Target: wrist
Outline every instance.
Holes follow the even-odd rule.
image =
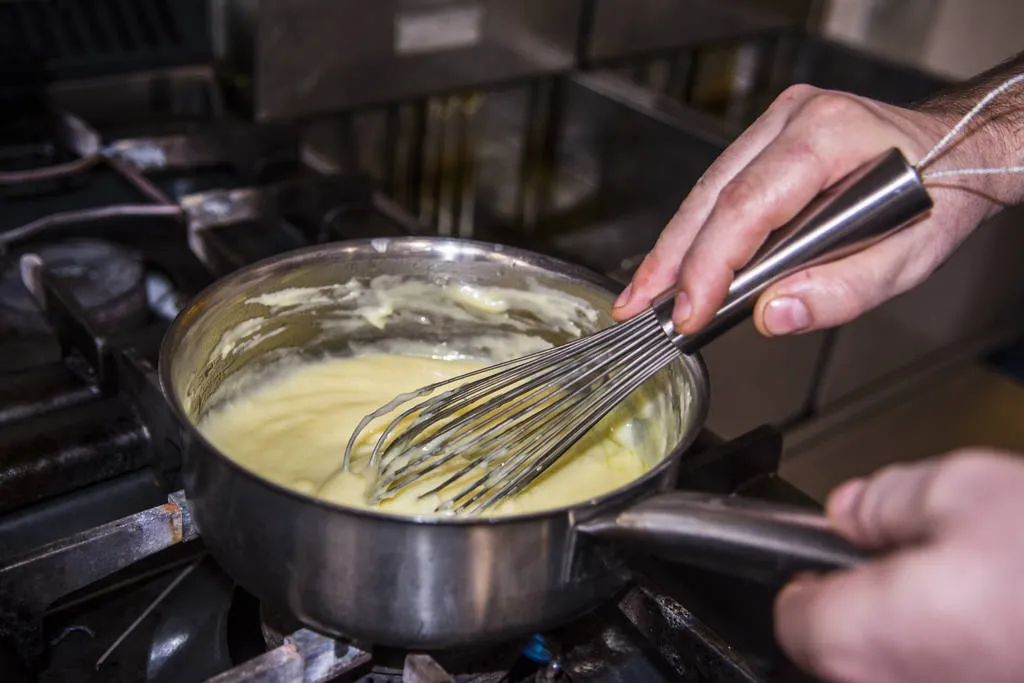
[[[1024,160],[1019,152],[1024,130],[1018,126],[1020,121],[996,119],[983,120],[979,117],[964,128],[942,153],[933,159],[922,172],[930,187],[958,194],[960,208],[980,220],[990,218],[1008,206],[1024,202],[1024,185],[1021,174],[1005,173],[959,175],[955,172],[977,169],[1003,169],[1021,165]],[[960,123],[964,113],[954,107],[947,111],[926,111],[935,144]],[[936,173],[935,177],[928,179],[929,172]],[[951,176],[942,176],[942,172],[951,172]]]
[[[988,157],[983,168],[1008,169],[1024,165],[1024,155],[1021,151],[1024,140],[1024,122],[1018,118],[1006,118],[992,121],[986,127],[983,141],[988,148]],[[1024,203],[1024,174],[1006,172],[987,176],[990,180],[990,190],[1001,208]]]

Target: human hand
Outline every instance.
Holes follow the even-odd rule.
[[[882,558],[841,573],[797,578],[776,599],[776,636],[793,661],[815,676],[831,683],[1016,683],[1024,679],[1024,528],[1024,462],[1021,458],[986,450],[972,450],[925,462],[888,467],[869,479],[850,481],[833,492],[827,504],[828,515],[836,530],[853,543],[882,551]]]
[[[911,163],[917,163],[956,122],[960,115],[906,110],[848,94],[797,86],[790,88],[716,160],[685,199],[611,312],[620,321],[641,312],[658,295],[675,284],[678,293],[673,316],[678,331],[689,335],[707,324],[723,301],[735,271],[743,267],[772,230],[788,222],[818,194],[856,168],[894,146],[900,148]],[[946,186],[930,186],[935,206],[929,217],[863,251],[828,264],[811,267],[779,281],[761,296],[753,314],[756,326],[769,337],[836,326],[919,284],[949,256],[976,225],[1001,206],[989,196],[1000,196],[1002,179],[971,179],[973,193]],[[983,127],[950,151],[943,167],[966,168],[989,164],[1000,146]]]

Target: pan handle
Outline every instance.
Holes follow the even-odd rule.
[[[787,577],[805,571],[824,571],[850,568],[868,559],[868,553],[847,542],[831,530],[824,516],[797,506],[782,505],[749,499],[693,492],[671,492],[651,497],[619,512],[589,520],[577,526],[577,531],[585,535],[660,556],[670,560],[742,577],[759,579]]]

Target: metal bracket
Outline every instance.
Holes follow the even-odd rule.
[[[455,678],[444,670],[430,655],[416,654],[409,654],[405,659],[402,680],[408,683],[455,683]]]
[[[76,299],[50,272],[38,255],[30,253],[22,256],[19,263],[21,279],[53,326],[60,344],[62,354],[66,359],[76,351],[82,355],[95,375],[95,383],[102,393],[108,395],[117,391],[117,380],[114,359],[107,339],[92,325]]]
[[[59,540],[18,557],[0,568],[0,600],[22,607],[28,614],[41,615],[49,605],[58,599],[129,566],[134,563],[157,552],[198,537],[184,493],[180,491],[170,495],[167,503]]]
[[[29,253],[20,258],[21,279],[54,328],[60,344],[62,356],[67,360],[79,354],[89,367],[95,387],[103,396],[112,396],[120,392],[124,393],[151,437],[149,456],[161,484],[169,491],[180,487],[180,463],[181,441],[178,428],[165,404],[164,397],[156,376],[156,370],[148,360],[141,358],[131,349],[115,349],[105,336],[91,324],[88,316],[68,289],[52,275],[38,255]]]
[[[303,628],[287,637],[283,645],[218,676],[208,679],[207,683],[325,683],[368,664],[371,660],[371,654],[356,647],[318,634]]]

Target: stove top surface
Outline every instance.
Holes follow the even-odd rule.
[[[771,605],[777,582],[728,578],[642,556],[633,558],[634,583],[618,597],[570,624],[532,637],[457,651],[414,653],[332,640],[308,631],[286,615],[267,613],[256,599],[244,591],[207,555],[200,540],[170,548],[58,600],[42,616],[40,667],[22,681],[204,681],[216,676],[218,681],[286,680],[297,651],[304,666],[328,657],[338,675],[307,678],[316,681],[341,680],[379,683],[405,681],[634,681],[755,683],[797,679],[777,650],[771,637]],[[680,486],[799,503],[803,496],[773,475],[781,443],[776,431],[764,427],[727,444],[704,434],[680,474]],[[11,596],[0,591],[0,606],[9,605]],[[261,671],[269,677],[256,679],[254,671]]]
[[[563,628],[511,642],[444,652],[414,653],[356,643],[339,643],[316,635],[286,616],[268,614],[254,597],[238,587],[197,542],[170,549],[61,601],[45,616],[45,666],[26,680],[59,683],[205,680],[220,675],[219,681],[284,680],[282,652],[329,646],[341,677],[310,679],[387,683],[403,681],[511,682],[548,681],[757,682],[795,679],[771,642],[770,606],[775,587],[770,583],[729,579],[643,557],[633,559],[635,582],[616,599]],[[774,430],[762,429],[724,445],[707,435],[681,476],[682,486],[712,490],[733,490],[770,499],[800,502],[800,495],[765,470],[777,455],[779,440]],[[249,678],[254,661],[282,678]]]

